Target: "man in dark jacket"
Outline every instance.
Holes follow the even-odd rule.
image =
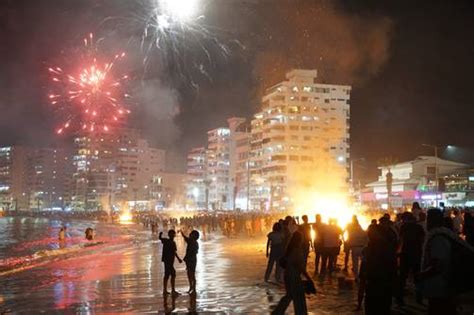
[[[397,299],[397,303],[400,305],[404,305],[404,292],[407,279],[411,271],[413,276],[417,275],[420,271],[425,233],[421,225],[417,224],[415,216],[409,212],[405,212],[402,216],[402,223],[399,234],[400,240],[400,255],[399,259],[400,263],[399,270],[399,283]],[[421,303],[422,301],[421,293],[417,290],[416,294],[417,302]]]

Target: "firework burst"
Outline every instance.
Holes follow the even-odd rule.
[[[125,80],[129,79],[127,75],[116,73],[114,65],[126,56],[123,52],[103,63],[99,60],[93,34],[84,39],[84,51],[81,55],[84,64],[74,71],[68,72],[59,67],[52,67],[48,69],[53,81],[53,92],[48,95],[51,104],[61,113],[62,123],[56,130],[56,134],[61,134],[71,128],[92,132],[101,130],[106,132],[125,117],[130,111],[127,106],[128,94],[123,92]]]
[[[163,64],[170,68],[173,75],[177,75],[189,82],[196,87],[194,80],[195,73],[203,76],[212,81],[208,70],[215,66],[216,57],[227,58],[231,52],[230,42],[242,47],[237,40],[223,41],[221,36],[223,32],[206,24],[204,15],[200,14],[205,6],[205,0],[151,0],[150,13],[144,18],[145,24],[143,35],[142,44],[145,49],[145,64],[148,59],[152,50],[156,47]]]

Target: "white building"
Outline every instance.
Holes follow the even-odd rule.
[[[98,209],[107,211],[111,209],[112,205],[115,201],[115,195],[118,191],[116,158],[117,154],[117,150],[120,145],[120,141],[115,134],[102,132],[99,132],[93,135],[85,134],[78,136],[74,139],[74,144],[73,163],[74,167],[73,176],[73,182],[71,186],[70,200],[67,200],[67,205],[75,209],[92,210]]]
[[[125,144],[119,148],[117,159],[117,173],[118,181],[121,185],[120,190],[120,200],[132,202],[148,200],[150,198],[149,193],[149,186],[152,182],[154,176],[158,175],[164,171],[165,165],[165,150],[158,149],[149,147],[148,142],[143,139],[137,139],[128,145]]]
[[[141,201],[147,203],[150,197],[149,192],[153,177],[163,172],[165,168],[165,150],[151,148],[146,140],[142,139],[138,131],[134,129],[120,128],[111,133],[97,133],[93,135],[86,135],[75,138],[75,152],[73,160],[75,167],[74,179],[75,183],[70,205],[75,208],[110,210],[113,205],[135,207]]]
[[[229,173],[232,196],[232,208],[245,210],[249,210],[250,204],[248,199],[250,190],[249,156],[250,148],[250,126],[245,118],[233,117],[228,119],[228,123],[230,132],[229,149],[229,158],[230,166]]]
[[[192,149],[187,156],[187,173],[189,177],[188,183],[186,185],[186,193],[188,201],[187,204],[190,209],[207,209],[208,205],[207,199],[208,195],[207,168],[207,159],[206,148],[202,147],[198,147]]]
[[[262,100],[262,111],[256,114],[251,124],[252,129],[251,150],[251,209],[278,209],[282,210],[294,207],[297,202],[294,197],[298,194],[314,192],[326,187],[328,178],[332,178],[331,189],[342,189],[347,179],[347,169],[349,158],[349,126],[350,108],[349,103],[351,86],[317,83],[317,70],[297,70],[287,72],[286,80],[268,89]]]
[[[54,209],[58,210],[63,208],[65,203],[64,199],[71,183],[71,176],[73,167],[69,150],[62,148],[31,148],[29,153],[28,162],[28,186],[30,209]]]
[[[250,184],[249,177],[250,126],[245,118],[233,117],[228,120],[228,127],[208,131],[208,147],[193,148],[188,154],[187,161],[187,172],[190,177],[187,184],[188,207],[195,209],[205,209],[226,210],[241,209],[246,210],[249,206],[248,199]]]
[[[232,199],[232,190],[230,174],[230,128],[219,128],[208,131],[207,166],[207,179],[209,180],[208,189],[208,201],[210,209],[219,210],[227,210],[233,208]]]
[[[443,201],[443,193],[439,188],[439,179],[443,178],[460,170],[466,169],[468,165],[438,158],[431,156],[419,156],[414,160],[387,166],[383,166],[379,167],[380,173],[378,180],[365,186],[370,190],[362,194],[361,198],[363,202],[387,206],[391,202],[393,207],[400,207],[404,205],[408,205],[416,201],[429,206],[433,205],[437,202]],[[388,197],[387,186],[387,174],[390,170],[392,174],[392,195]],[[438,174],[438,181],[435,179]]]
[[[0,147],[0,210],[28,210],[29,206],[28,175],[29,175],[28,162],[29,149],[24,146],[15,145],[13,146]]]

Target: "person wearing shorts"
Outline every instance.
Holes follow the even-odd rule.
[[[168,232],[168,238],[162,238],[162,232],[160,232],[159,237],[163,245],[162,256],[162,261],[164,265],[163,293],[164,295],[168,295],[167,287],[168,281],[171,277],[171,281],[172,293],[174,295],[180,295],[175,289],[176,271],[174,267],[174,262],[175,256],[178,260],[180,264],[182,261],[177,254],[177,248],[174,239],[176,235],[175,231],[171,229]]]
[[[191,294],[196,294],[196,281],[195,274],[197,262],[197,254],[199,249],[199,245],[197,241],[199,238],[199,231],[193,230],[187,238],[182,231],[181,233],[187,244],[186,253],[184,260],[186,264],[187,274],[190,287],[188,292]]]

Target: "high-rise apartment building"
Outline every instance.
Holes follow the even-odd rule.
[[[28,179],[28,148],[20,145],[0,147],[0,209],[9,210],[24,210],[28,209],[29,197],[27,181]]]
[[[228,119],[228,123],[230,132],[229,151],[229,158],[230,164],[229,173],[232,196],[232,204],[233,208],[246,210],[249,209],[250,205],[248,197],[250,192],[249,153],[250,149],[250,125],[245,118],[235,117]]]
[[[71,177],[73,170],[70,151],[63,148],[31,148],[29,153],[28,162],[28,178],[27,182],[29,197],[29,208],[42,210],[47,209],[62,209],[64,206],[66,193],[70,184]]]
[[[202,147],[198,147],[192,149],[187,156],[187,173],[189,177],[188,183],[186,185],[186,194],[188,201],[189,208],[200,209],[207,209],[208,205],[208,196],[209,192],[208,188],[207,169],[207,159],[206,148]]]
[[[149,186],[152,182],[154,176],[158,175],[164,171],[165,165],[165,150],[158,149],[149,147],[148,142],[143,139],[138,139],[130,143],[126,142],[120,147],[117,158],[117,167],[120,196],[120,200],[137,201],[149,200]]]
[[[294,196],[302,191],[318,190],[328,178],[342,178],[341,186],[347,178],[350,139],[349,126],[350,108],[349,103],[351,86],[317,83],[317,70],[297,70],[287,72],[286,80],[268,89],[262,100],[262,111],[254,115],[251,125],[251,207],[255,209],[287,209],[293,207],[295,203]]]
[[[219,128],[208,131],[207,165],[207,178],[209,181],[208,203],[210,208],[218,210],[223,209],[232,209],[232,189],[230,177],[230,128]]]
[[[207,148],[203,147],[195,148],[188,153],[187,172],[189,176],[187,187],[187,204],[190,208],[219,210],[248,209],[249,205],[248,199],[250,188],[249,165],[250,135],[250,127],[245,118],[233,117],[228,120],[228,127],[215,129],[208,131],[208,143]]]
[[[74,168],[72,190],[70,194],[71,198],[68,203],[73,209],[102,210],[110,210],[115,200],[114,196],[117,188],[117,167],[116,163],[117,149],[120,145],[120,141],[115,134],[103,132],[98,132],[92,136],[87,134],[79,136],[74,139],[74,147],[73,162]]]
[[[114,205],[136,207],[139,201],[147,201],[149,197],[149,187],[152,183],[153,177],[161,173],[165,167],[165,150],[151,148],[146,140],[142,139],[136,129],[120,128],[111,133],[97,133],[92,136],[82,136],[75,139],[76,152],[74,156],[75,174],[74,173],[75,187],[71,204],[74,208],[111,210]]]

